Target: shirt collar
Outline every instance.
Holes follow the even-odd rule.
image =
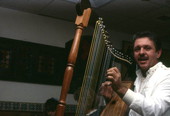
[[[160,65],[162,65],[162,62],[159,62],[152,67],[146,72],[146,77],[148,77],[149,75],[149,78],[152,74],[153,76],[153,74]],[[140,69],[139,68],[136,72],[136,75],[139,77],[141,77],[146,78],[144,77],[143,76]]]

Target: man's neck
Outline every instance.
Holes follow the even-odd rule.
[[[142,76],[144,77],[148,76],[146,75],[147,69],[146,71],[142,71],[141,69]]]

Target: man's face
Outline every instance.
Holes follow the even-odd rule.
[[[135,43],[134,44],[134,57],[137,63],[142,71],[142,72],[146,72],[149,68],[153,66],[158,62],[158,58],[159,58],[161,54],[161,50],[157,51],[156,50],[154,43],[154,42],[147,37],[144,37],[136,39]]]

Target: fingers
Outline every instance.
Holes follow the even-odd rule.
[[[110,86],[111,88],[112,82],[110,81],[106,81],[103,83],[102,84],[99,89],[100,93],[104,93]]]
[[[109,69],[108,68],[106,75],[108,80],[109,79],[114,80],[120,78],[121,76],[121,75],[117,67],[113,67]]]
[[[115,91],[118,87],[119,89],[119,87],[121,84],[121,74],[118,69],[117,67],[113,67],[109,69],[108,68],[106,75],[106,81],[109,81],[107,83],[111,84],[109,85],[112,86],[112,87]]]
[[[104,87],[112,85],[112,82],[110,81],[106,81],[103,83],[102,84],[103,87],[106,86]]]
[[[99,94],[107,98],[111,98],[113,94],[113,90],[111,86],[110,87],[111,83],[112,82],[106,81],[103,83],[102,84],[99,90],[101,92]]]
[[[114,71],[116,73],[120,73],[118,68],[117,67],[113,67],[109,69],[108,68],[107,72],[111,72]]]

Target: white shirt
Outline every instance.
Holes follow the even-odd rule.
[[[140,70],[136,71],[137,77],[134,83],[135,88],[133,93],[132,89],[131,91],[129,88],[128,90],[123,98],[124,101],[128,104],[130,109],[129,116],[170,116],[170,68],[168,68],[165,66],[160,62],[154,66],[149,69],[146,74],[148,75],[145,77],[143,77]]]

